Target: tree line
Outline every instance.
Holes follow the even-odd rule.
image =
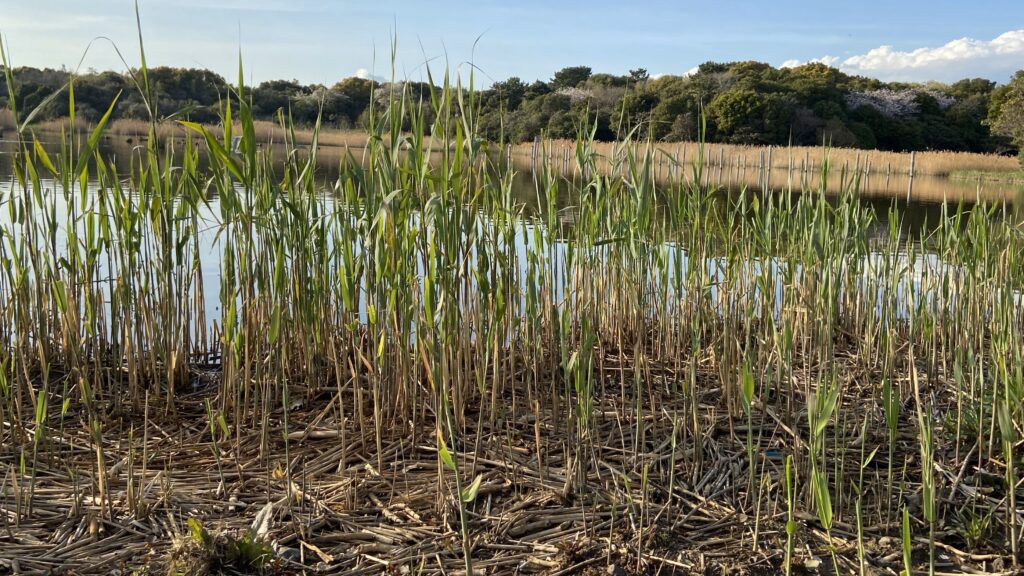
[[[621,139],[628,134],[663,141],[688,141],[703,136],[707,141],[757,145],[821,145],[902,151],[929,149],[1013,154],[1024,145],[1024,69],[1004,86],[983,78],[965,79],[952,84],[887,82],[847,74],[819,62],[791,68],[776,68],[758,61],[723,63],[707,62],[688,75],[651,77],[642,67],[623,75],[593,73],[589,66],[561,68],[550,80],[527,83],[514,76],[476,93],[478,127],[484,139],[523,142],[539,136],[572,138],[583,125],[599,140]],[[383,104],[399,90],[422,104],[429,119],[430,85],[420,82],[401,82],[398,86],[352,76],[330,86],[287,80],[263,81],[248,92],[255,118],[272,120],[285,113],[299,126],[312,124],[319,118],[328,126],[358,128],[367,125],[373,99]],[[204,69],[157,67],[147,71],[160,116],[217,123],[221,101],[233,95],[224,77]],[[112,118],[148,119],[147,108],[130,75],[106,71],[74,76],[75,113],[86,120],[97,120],[117,95],[121,94]],[[30,110],[44,104],[36,118],[41,121],[59,118],[67,114],[66,99],[56,98],[45,104],[48,96],[69,82],[69,71],[24,67],[13,69],[15,102],[19,110]],[[0,75],[0,107],[7,106],[8,90]]]

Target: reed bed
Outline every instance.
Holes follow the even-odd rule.
[[[347,160],[325,190],[316,170],[318,131],[303,154],[286,124],[284,153],[261,147],[241,83],[218,132],[190,123],[181,149],[157,146],[155,121],[126,174],[96,151],[107,117],[85,138],[69,131],[60,154],[50,154],[24,133],[0,219],[0,477],[0,566],[15,573],[266,571],[352,574],[659,573],[1014,573],[1024,533],[1022,496],[1024,232],[1002,205],[948,206],[930,233],[912,238],[859,201],[857,171],[848,172],[838,199],[811,188],[803,194],[720,194],[704,185],[708,154],[691,155],[660,180],[654,176],[663,155],[653,146],[627,142],[610,151],[581,131],[571,150],[572,171],[561,172],[545,147],[535,168],[536,212],[512,200],[512,167],[476,140],[474,93],[445,80],[431,98],[433,130],[407,92],[372,110],[367,147]],[[209,259],[219,262],[215,279],[203,274]],[[824,182],[835,163],[821,163]]]
[[[343,130],[331,129],[323,130],[308,128],[284,127],[280,124],[268,121],[254,120],[252,126],[256,141],[261,144],[282,144],[288,142],[297,146],[309,146],[316,139],[319,146],[351,148],[365,148],[369,136],[365,130]],[[134,142],[144,142],[149,140],[152,123],[144,120],[130,119],[116,119],[109,122],[103,132],[106,137],[125,139]],[[87,135],[96,129],[96,123],[78,122],[72,127],[71,118],[60,118],[33,125],[33,131],[41,134],[41,140],[48,141],[54,135],[69,131],[73,128],[79,135]],[[162,145],[175,144],[180,148],[184,139],[189,138],[200,141],[197,135],[189,131],[176,121],[162,121],[155,124],[156,142]],[[5,123],[4,117],[0,115],[0,128],[17,129],[13,121]],[[215,125],[205,125],[206,130],[222,132],[222,127]],[[232,129],[237,133],[241,133],[242,125],[236,122]],[[9,118],[9,111],[4,111]]]
[[[1017,184],[1024,184],[1024,170],[989,172],[977,170],[975,171],[956,171],[950,174],[950,178],[955,180],[983,182],[988,181],[1003,182]]]
[[[290,142],[295,145],[308,146],[316,139],[319,145],[326,146],[361,148],[366,145],[368,134],[360,130],[339,130],[335,129],[319,130],[285,127],[280,124],[268,121],[253,120],[252,127],[256,141],[262,144]],[[111,123],[108,133],[116,136],[131,137],[142,140],[149,136],[150,122],[138,120],[117,120]],[[188,132],[180,123],[168,121],[157,124],[157,140],[164,143],[174,139],[181,140],[187,136],[191,137],[196,135]],[[233,128],[236,133],[241,133],[243,126],[237,122]],[[216,126],[206,125],[207,129],[213,131],[223,129]]]
[[[828,148],[827,159],[833,170],[888,176],[920,175],[945,176],[958,171],[1012,171],[1020,168],[1016,158],[1002,155],[946,151],[897,152],[844,148]],[[716,169],[720,166],[727,168],[753,171],[767,168],[802,173],[820,173],[822,163],[826,160],[823,147],[786,146],[756,146],[693,142],[656,143],[654,147],[658,165],[663,167],[670,163],[685,165],[691,164],[696,157],[703,154],[705,166]],[[545,143],[548,160],[556,164],[565,163],[565,151],[575,149],[575,142],[566,140],[555,140]],[[604,157],[615,157],[623,143],[595,143],[594,150]],[[537,146],[533,142],[516,145],[513,152],[520,156],[536,157]]]

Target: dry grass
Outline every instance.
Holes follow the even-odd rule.
[[[769,160],[773,169],[804,173],[819,172],[826,153],[834,172],[859,169],[861,173],[886,177],[905,176],[911,172],[911,153],[841,148],[801,147],[766,147],[720,144],[704,144],[705,165],[754,173]],[[1011,172],[1020,169],[1016,158],[1001,155],[943,151],[923,151],[914,153],[914,175],[947,176],[955,172]],[[699,144],[694,142],[660,143],[653,145],[659,153],[660,165],[667,166],[677,162],[688,167],[699,154]],[[321,146],[359,148],[365,147],[368,135],[364,130],[323,128],[318,137]],[[108,134],[140,140],[145,138],[149,130],[149,123],[141,120],[121,119],[111,122]],[[287,137],[284,129],[275,122],[259,120],[253,123],[257,141],[264,143],[284,143]],[[574,141],[553,140],[543,143],[554,165],[572,161]],[[172,138],[178,139],[186,137],[186,131],[176,122],[163,122],[157,126],[158,139],[163,143]],[[68,119],[64,118],[40,123],[35,128],[41,132],[56,132],[69,129]],[[620,143],[596,143],[595,151],[608,159],[622,152]],[[313,129],[294,129],[295,145],[309,146],[313,140]],[[513,155],[530,157],[534,155],[532,142],[513,146]],[[0,111],[0,128],[14,128],[14,123],[8,111]],[[77,130],[92,130],[91,124],[77,124]],[[216,134],[220,126],[208,125]],[[234,129],[241,130],[237,122]]]
[[[1016,202],[1020,194],[1011,178],[956,178],[957,174],[989,173],[1002,176],[1019,166],[1015,158],[993,155],[949,152],[919,152],[914,154],[913,178],[910,177],[911,154],[834,148],[787,147],[777,148],[706,144],[700,184],[734,190],[744,187],[754,190],[816,190],[823,187],[828,193],[836,193],[856,177],[858,194],[865,197],[894,198],[931,202]],[[535,148],[534,144],[521,144],[510,149],[513,162],[523,171],[531,171],[537,163],[549,162],[555,170],[579,175],[575,142],[556,140],[543,142]],[[693,178],[695,162],[701,154],[698,143],[653,144],[652,176],[660,182],[670,183]],[[636,152],[640,158],[649,145],[639,144],[629,151],[620,143],[596,143],[593,150],[598,156],[596,169],[606,172],[614,170],[625,176],[629,169],[628,152]],[[822,186],[822,163],[827,158],[829,165],[827,186]],[[762,167],[771,164],[770,172]]]
[[[69,132],[71,128],[70,118],[64,117],[31,124],[31,130],[46,133],[52,133]],[[76,132],[83,133],[88,132],[95,126],[90,123],[77,122],[75,126]]]
[[[353,147],[364,147],[367,139],[366,132],[357,130],[338,130],[326,129],[321,131],[319,141],[322,146]],[[123,119],[112,123],[108,132],[114,135],[139,139],[145,138],[149,130],[149,122]],[[268,121],[254,121],[254,127],[257,141],[267,144],[285,143],[288,135],[278,124]],[[164,122],[157,125],[157,136],[160,141],[165,142],[171,138],[177,139],[184,138],[188,133],[180,124],[173,122]],[[313,140],[313,129],[296,129],[294,133],[296,145],[310,145]],[[206,126],[216,134],[223,129],[219,126],[210,125]],[[237,122],[233,127],[236,133],[241,133],[241,126]]]
[[[360,148],[366,146],[367,134],[363,130],[352,130],[323,129],[319,135],[320,146]],[[119,119],[111,122],[106,131],[107,135],[139,141],[146,141],[151,126],[148,121],[132,119]],[[268,121],[255,121],[254,125],[257,141],[267,144],[281,144],[286,142],[287,134],[278,124]],[[157,140],[164,143],[170,140],[180,140],[191,134],[177,122],[162,122],[157,125]],[[70,123],[67,117],[34,124],[34,130],[41,133],[57,133],[70,130]],[[307,146],[312,143],[314,134],[312,129],[294,129],[295,145]],[[7,127],[15,129],[14,123],[8,111],[0,111],[0,129]],[[92,124],[77,123],[75,127],[77,132],[89,132],[96,126]],[[223,129],[218,125],[206,125],[215,135]],[[242,127],[236,122],[233,129],[239,134]]]
[[[362,147],[366,145],[367,133],[362,130],[345,130],[325,128],[320,131],[319,138],[319,144],[326,146],[349,147]],[[283,143],[286,139],[286,134],[279,124],[268,121],[255,121],[254,124],[257,140],[263,142],[270,142]],[[296,145],[307,145],[312,144],[314,134],[312,129],[296,129],[294,133]]]
[[[705,163],[709,165],[742,168],[755,170],[770,161],[772,169],[818,171],[826,154],[833,169],[860,169],[873,174],[909,174],[911,167],[911,153],[839,148],[808,147],[748,146],[712,143],[704,145]],[[997,171],[1011,171],[1020,168],[1016,158],[998,155],[943,151],[923,151],[914,153],[914,175],[945,176],[955,171],[970,170]],[[677,143],[658,143],[653,145],[661,155],[687,165],[699,156],[700,144],[692,142]],[[557,162],[564,159],[565,150],[572,150],[575,142],[555,140],[545,143],[551,159]],[[599,143],[595,145],[597,153],[610,158],[620,151],[621,145],[616,143]],[[514,152],[521,155],[533,155],[533,143],[524,143],[515,147]]]
[[[15,130],[16,126],[13,115],[9,110],[5,109],[0,109],[0,131],[5,130]]]
[[[127,119],[121,119],[112,121],[106,132],[111,135],[140,139],[144,137],[148,134],[150,127],[149,122],[141,120]],[[158,125],[158,137],[162,136],[165,137],[172,135],[167,130],[172,128],[176,133],[175,135],[181,136],[185,134],[184,129],[180,125],[169,123],[163,123]]]
[[[220,462],[213,457],[204,401],[218,402],[216,384],[179,398],[178,414],[167,417],[160,408],[109,398],[103,402],[105,436],[102,453],[110,498],[106,500],[91,482],[97,461],[86,429],[66,427],[57,459],[39,462],[32,515],[23,514],[28,485],[5,485],[2,512],[18,521],[10,537],[0,532],[0,568],[37,574],[61,565],[80,574],[104,573],[113,565],[129,571],[147,564],[158,573],[209,564],[208,552],[188,544],[188,519],[200,517],[213,534],[240,535],[269,501],[274,509],[267,536],[277,544],[273,568],[290,574],[320,564],[327,574],[460,574],[457,509],[453,497],[438,498],[440,468],[433,423],[388,426],[375,443],[372,427],[336,411],[370,414],[374,408],[367,389],[359,409],[349,404],[363,381],[337,391],[295,387],[302,409],[267,414],[266,446],[255,433],[216,443]],[[673,447],[674,429],[692,406],[670,386],[678,378],[669,361],[644,362],[643,370],[658,382],[637,412],[637,399],[613,382],[595,403],[592,451],[600,455],[601,466],[586,466],[572,454],[574,431],[561,412],[525,407],[529,384],[521,379],[506,383],[506,414],[492,425],[473,408],[466,419],[467,446],[459,465],[462,475],[483,477],[470,518],[476,569],[481,573],[589,574],[588,567],[618,574],[779,574],[785,542],[786,503],[776,501],[755,512],[742,424],[721,411],[707,409],[693,415],[703,434],[699,450],[684,437]],[[856,570],[854,518],[843,518],[831,538],[814,527],[799,530],[794,560],[798,570],[821,559],[830,545],[838,545],[844,574]],[[808,430],[780,427],[781,416],[769,406],[748,424],[759,433],[758,454],[790,449]],[[886,523],[874,519],[863,527],[874,564],[881,570],[899,571],[899,543]],[[853,344],[836,352],[852,397],[869,398],[880,375],[866,370],[857,359],[863,351]],[[722,406],[722,379],[712,351],[698,359],[699,406]],[[603,342],[599,364],[608,377],[637,369],[628,352]],[[849,482],[857,480],[859,421],[852,421],[841,432]],[[760,457],[755,461],[759,482],[775,484],[784,475],[782,458]],[[987,557],[973,557],[948,544],[956,553],[949,568],[981,574]],[[13,479],[20,455],[12,443],[0,446],[0,467]],[[871,491],[864,496],[866,509],[885,510],[885,491]],[[917,445],[900,442],[896,462],[913,462]],[[951,390],[944,386],[935,389],[944,408],[956,402]],[[936,461],[943,477],[956,475],[957,461]],[[217,381],[215,372],[193,368],[193,381]],[[870,444],[886,442],[883,428],[867,432]],[[901,422],[900,437],[914,437],[912,418]],[[673,461],[677,467],[676,486],[665,480]],[[817,519],[805,513],[798,520],[813,527]],[[871,474],[884,473],[884,463],[873,462]],[[364,344],[363,356],[373,356],[372,344]],[[56,430],[61,422],[55,414],[48,427]],[[641,350],[653,359],[658,346]],[[700,454],[713,455],[714,461],[701,463]],[[905,471],[912,478],[919,473],[912,464]]]
[[[972,182],[994,182],[1014,184],[1024,184],[1024,170],[1010,171],[994,171],[967,170],[963,171],[957,171],[950,174],[950,178],[954,180]]]

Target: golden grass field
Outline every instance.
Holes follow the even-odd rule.
[[[709,167],[735,167],[757,170],[770,159],[772,168],[805,171],[817,171],[827,153],[833,171],[859,168],[863,171],[878,174],[909,174],[911,170],[911,153],[846,148],[762,146],[754,146],[708,143],[704,147],[705,164]],[[944,176],[956,171],[1013,171],[1019,169],[1017,158],[1000,155],[945,151],[922,151],[914,153],[914,175]],[[673,161],[690,166],[699,154],[700,144],[693,142],[637,144],[639,152],[650,146],[666,166]],[[563,159],[567,150],[572,154],[576,142],[562,140],[554,140],[543,143],[549,155],[555,161]],[[595,152],[606,158],[615,157],[621,152],[621,143],[597,143]],[[523,143],[514,147],[513,152],[522,155],[533,155],[533,143]]]
[[[363,147],[366,143],[366,132],[361,130],[323,129],[318,138],[322,146],[353,147]],[[147,121],[130,119],[120,119],[111,121],[106,131],[107,136],[142,140],[148,137],[150,125]],[[256,120],[254,124],[257,140],[266,143],[283,143],[287,140],[285,130],[276,122]],[[157,124],[157,139],[162,142],[185,139],[190,134],[182,125],[173,121],[166,121]],[[32,130],[42,133],[57,133],[70,131],[70,122],[68,118],[62,118],[39,123],[33,126]],[[313,139],[313,131],[308,129],[294,131],[296,145],[310,145]],[[0,130],[7,129],[15,130],[16,126],[8,110],[0,110]],[[94,124],[78,124],[75,131],[86,132],[94,128]],[[220,126],[208,125],[215,134],[222,130]],[[240,125],[235,124],[235,128],[240,130]]]
[[[998,177],[1019,170],[1018,159],[1009,156],[949,151],[924,151],[913,153],[913,171],[911,153],[843,148],[763,146],[753,146],[710,143],[703,145],[705,170],[709,183],[728,184],[756,184],[764,166],[771,163],[772,186],[791,183],[796,187],[814,183],[814,178],[820,177],[822,162],[827,157],[830,163],[831,180],[843,174],[861,174],[864,193],[885,196],[897,196],[907,188],[907,176],[913,172],[916,187],[925,199],[940,200],[951,198],[943,187],[933,185],[955,173],[961,189],[972,183],[992,188],[997,184],[1013,184],[1017,180]],[[702,145],[694,142],[673,143],[636,143],[633,150],[640,154],[650,151],[655,159],[656,176],[689,175]],[[546,140],[537,145],[531,142],[509,146],[502,152],[515,158],[519,164],[528,167],[545,153],[554,167],[570,170],[575,168],[575,142],[563,140]],[[367,139],[366,131],[323,128],[319,135],[320,146],[328,148],[365,148]],[[148,137],[149,123],[141,120],[118,119],[112,122],[107,131],[109,137],[141,142]],[[277,123],[269,121],[254,121],[257,141],[269,144],[286,143],[286,131]],[[162,142],[180,142],[190,134],[177,122],[163,122],[157,125],[157,138]],[[624,158],[622,143],[595,143],[594,150],[601,158],[598,164],[606,169],[611,167],[613,158]],[[33,129],[41,133],[57,133],[70,129],[68,118],[38,123]],[[294,132],[296,146],[307,146],[313,143],[313,130],[297,128]],[[17,129],[9,111],[0,109],[0,131]],[[973,191],[958,191],[952,196],[972,195]],[[1000,197],[979,193],[979,197],[996,200]],[[79,124],[77,130],[91,129],[89,125]],[[209,126],[216,134],[222,129],[218,126]]]

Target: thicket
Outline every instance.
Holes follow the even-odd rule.
[[[1006,125],[1004,111],[1019,108],[1012,81],[1003,87],[980,77],[952,83],[891,83],[847,74],[819,63],[792,68],[775,68],[765,63],[749,62],[705,63],[689,76],[661,76],[653,79],[642,67],[623,75],[593,73],[589,66],[573,66],[557,71],[550,81],[525,82],[516,77],[494,82],[491,87],[478,93],[476,103],[480,134],[487,139],[521,142],[540,136],[574,138],[579,124],[596,125],[596,140],[617,140],[632,131],[664,141],[696,140],[706,117],[706,141],[743,144],[816,145],[829,141],[833,146],[891,150],[947,150],[1010,154],[1019,148],[1021,139]],[[274,80],[261,83],[252,91],[252,110],[256,119],[273,119],[287,114],[296,125],[312,125],[319,117],[325,124],[340,128],[365,128],[373,99],[382,105],[394,93],[407,92],[430,119],[429,84],[409,81],[397,92],[385,83],[350,76],[331,86],[306,85],[294,80]],[[215,124],[221,100],[230,96],[224,78],[209,70],[161,67],[149,70],[152,86],[162,106],[157,115]],[[108,71],[80,74],[74,84],[79,117],[97,120],[116,94],[122,94],[112,118],[145,119],[147,112],[128,75]],[[16,104],[20,110],[31,110],[66,84],[71,74],[65,70],[18,68],[14,71]],[[67,113],[61,99],[54,99],[41,110],[38,120],[58,119]],[[0,85],[0,107],[6,106],[6,87]]]

